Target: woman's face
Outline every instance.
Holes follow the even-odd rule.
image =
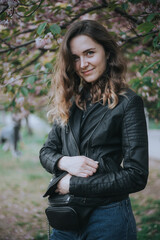
[[[79,35],[71,39],[70,44],[71,54],[72,52],[74,62],[74,66],[76,73],[86,81],[86,82],[91,83],[97,80],[104,72],[106,68],[106,55],[103,46],[94,41],[93,39],[85,35]]]

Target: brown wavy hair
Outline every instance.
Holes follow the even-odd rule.
[[[52,88],[51,109],[48,113],[48,117],[50,121],[56,120],[63,125],[67,123],[69,118],[70,109],[74,100],[79,109],[85,109],[86,103],[85,92],[88,91],[90,92],[91,98],[92,103],[102,100],[104,106],[108,101],[108,107],[112,109],[118,104],[118,95],[124,94],[124,90],[127,86],[125,79],[126,71],[126,63],[123,58],[121,54],[120,50],[116,42],[104,26],[95,21],[91,20],[83,20],[78,22],[73,23],[68,30],[65,35],[59,50],[56,63],[54,76],[52,82]],[[106,53],[109,57],[107,60],[106,69],[104,73],[98,80],[93,83],[87,83],[76,74],[74,67],[73,59],[72,54],[70,48],[70,43],[71,39],[79,35],[85,35],[91,38],[99,44],[102,45]]]

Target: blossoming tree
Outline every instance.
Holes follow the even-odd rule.
[[[56,54],[64,34],[71,23],[80,19],[95,19],[102,23],[111,33],[115,37],[125,56],[128,63],[128,73],[127,78],[132,88],[136,90],[143,98],[151,118],[160,119],[160,88],[160,80],[159,76],[160,64],[159,55],[160,43],[160,2],[156,0],[113,0],[109,1],[105,0],[68,0],[57,1],[55,0],[0,0],[0,98],[1,104],[0,109],[15,111],[19,111],[25,114],[36,111],[46,105],[48,100],[46,96],[50,88],[50,84],[56,59]]]

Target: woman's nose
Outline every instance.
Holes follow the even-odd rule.
[[[88,61],[83,57],[82,59],[81,57],[80,66],[82,69],[88,66]]]

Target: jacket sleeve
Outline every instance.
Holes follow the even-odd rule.
[[[124,112],[122,123],[122,144],[123,162],[123,166],[120,171],[103,174],[96,174],[90,177],[86,178],[72,176],[70,182],[70,193],[76,196],[93,197],[104,197],[118,196],[136,192],[142,190],[146,186],[148,175],[148,141],[146,123],[144,112],[144,108],[142,99],[139,96],[135,95],[128,102]]]
[[[62,153],[62,149],[61,134],[61,128],[57,124],[53,124],[52,130],[50,132],[47,140],[43,146],[40,151],[39,157],[42,165],[49,173],[54,174],[52,173],[56,174],[59,172],[61,172],[61,170],[58,170],[57,165],[58,160],[62,157],[63,157]]]

